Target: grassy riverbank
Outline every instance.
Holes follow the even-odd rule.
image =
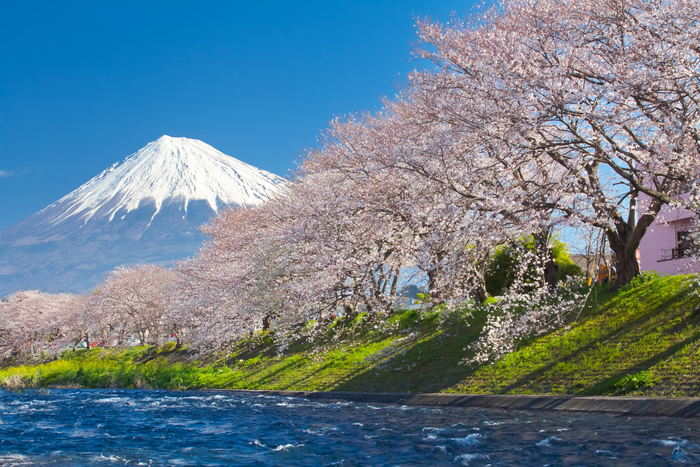
[[[280,355],[267,336],[261,335],[239,342],[232,356],[205,364],[188,361],[188,350],[153,349],[146,347],[107,350],[95,349],[67,353],[62,359],[35,365],[9,367],[0,370],[0,381],[6,387],[61,387],[216,388],[362,391],[371,392],[450,392],[483,393],[611,395],[632,394],[651,396],[700,396],[700,298],[683,285],[683,276],[659,278],[613,294],[596,289],[578,320],[566,328],[524,343],[506,358],[492,365],[474,367],[461,363],[468,351],[463,350],[478,337],[485,318],[483,311],[466,318],[456,314],[406,312],[382,322],[368,322],[364,316],[349,322],[337,321],[334,336],[314,345],[302,340],[296,341]]]

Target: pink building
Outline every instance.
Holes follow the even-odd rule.
[[[682,274],[698,270],[697,264],[693,269],[688,269],[689,261],[687,257],[689,252],[690,243],[689,232],[694,214],[686,210],[673,209],[665,205],[642,239],[639,247],[641,267],[642,271],[654,270],[661,273],[672,274]],[[639,199],[640,214],[645,211],[649,199],[646,195],[640,194]]]

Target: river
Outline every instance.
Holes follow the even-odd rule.
[[[0,391],[0,465],[55,465],[59,466],[128,465],[354,466],[467,465],[479,466],[564,465],[634,466],[641,465],[700,465],[700,418],[686,420],[657,417],[624,417],[602,414],[503,411],[465,408],[414,407],[346,402],[332,403],[257,394],[220,391],[60,390]]]

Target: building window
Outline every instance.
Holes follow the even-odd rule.
[[[685,230],[676,232],[677,238],[677,248],[673,250],[673,259],[683,258],[689,256],[690,256],[693,242],[693,239],[690,231]]]

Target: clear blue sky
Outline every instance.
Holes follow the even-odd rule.
[[[347,1],[322,0],[311,2],[287,1],[250,2],[232,1],[176,1],[4,2],[0,22],[0,230],[10,226],[61,198],[106,168],[164,134],[201,139],[229,155],[285,177],[302,149],[312,144],[331,118],[356,111],[377,109],[379,97],[391,94],[409,71],[422,64],[411,60],[411,46],[417,42],[413,16],[447,20],[453,11],[463,18],[473,7],[473,1],[435,0],[371,0]]]

